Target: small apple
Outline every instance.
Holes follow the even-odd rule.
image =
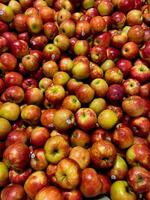
[[[6,166],[4,162],[0,162],[0,187],[6,186],[8,184],[8,180],[9,178],[7,164]]]
[[[115,147],[111,142],[103,140],[101,140],[99,141],[94,143],[91,148],[90,150],[91,160],[95,167],[99,169],[105,169],[109,168],[113,166],[116,159],[117,153]]]
[[[78,164],[73,160],[69,158],[64,158],[66,159],[62,159],[58,164],[57,167],[56,172],[55,174],[58,185],[64,189],[66,189],[70,190],[74,189],[79,185],[80,181],[80,168]]]
[[[69,155],[70,148],[68,142],[61,136],[54,136],[50,138],[46,141],[46,142],[44,146],[45,154],[46,158],[48,161],[49,162],[55,164],[59,162],[61,160]]]
[[[127,199],[125,200],[136,200],[137,198],[135,193],[133,192],[132,191],[129,186],[127,182],[128,181],[121,180],[119,181],[117,181],[112,184],[111,187],[110,195],[112,200],[119,200],[125,198]]]

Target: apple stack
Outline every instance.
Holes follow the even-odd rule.
[[[97,198],[101,199],[103,195],[113,200],[150,200],[150,0],[14,0],[0,0],[0,200],[81,200]]]

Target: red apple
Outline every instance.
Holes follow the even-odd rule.
[[[56,177],[57,182],[60,187],[64,189],[68,189],[69,190],[74,189],[79,185],[80,181],[80,168],[78,164],[73,160],[69,158],[65,158],[67,159],[63,159],[58,163],[55,175]],[[69,170],[70,169],[72,170]]]
[[[100,193],[101,195],[102,186],[102,182],[101,182],[97,173],[93,168],[87,168],[83,170],[81,174],[81,177],[80,190],[84,196],[85,197],[90,198],[98,196]]]
[[[149,171],[144,168],[139,166],[140,167],[135,167],[131,168],[128,172],[128,182],[131,187],[132,187],[135,192],[140,193],[145,193],[149,191],[150,185],[150,176]]]
[[[41,171],[36,171],[30,175],[26,181],[24,185],[25,192],[26,192],[28,196],[32,199],[35,199],[36,194],[43,188],[48,185],[48,180],[46,175],[45,172]]]
[[[91,160],[95,167],[99,169],[108,168],[112,167],[115,161],[116,157],[116,150],[114,145],[108,141],[102,140],[99,141],[93,144],[90,150]]]
[[[134,42],[126,42],[128,43],[124,44],[121,51],[122,51],[122,54],[124,58],[129,59],[129,60],[134,58],[138,55],[139,51],[138,45]]]
[[[125,93],[130,96],[134,95],[138,95],[140,91],[140,85],[139,81],[135,79],[129,78],[130,79],[126,79],[123,83]]]

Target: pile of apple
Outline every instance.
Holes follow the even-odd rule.
[[[0,200],[77,200],[99,198],[105,195],[112,200],[150,200],[150,0],[144,0],[10,0],[0,0]]]

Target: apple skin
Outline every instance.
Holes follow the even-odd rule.
[[[142,166],[146,168],[146,169],[150,169],[150,150],[148,146],[144,144],[135,144],[133,145],[127,150],[126,155],[126,159],[128,164],[132,166],[136,166],[138,162],[141,166]]]
[[[8,23],[10,22],[14,19],[14,15],[13,11],[11,7],[4,4],[0,3],[0,9],[2,12],[1,17],[0,15],[0,20]]]
[[[130,78],[126,79],[123,83],[123,84],[125,92],[128,96],[137,95],[139,94],[140,90],[140,84],[138,80]]]
[[[81,104],[77,97],[74,95],[69,95],[66,97],[65,98],[62,103],[62,107],[70,110],[73,112],[76,112],[81,106]]]
[[[103,48],[108,48],[110,44],[111,38],[111,34],[108,32],[104,33],[102,33],[95,37],[94,40],[94,45],[96,46],[105,47]]]
[[[110,193],[111,181],[110,180],[106,175],[98,174],[98,177],[100,181],[102,184],[101,194],[109,194]]]
[[[134,9],[130,11],[127,13],[127,24],[130,26],[138,25],[142,24],[143,20],[142,11],[141,11],[137,9]]]
[[[4,80],[6,88],[7,87],[8,87],[16,85],[17,86],[21,86],[23,82],[23,77],[20,73],[12,71],[13,72],[7,72],[9,73],[5,74]]]
[[[124,149],[128,148],[132,145],[134,140],[134,136],[132,130],[130,128],[126,127],[118,127],[120,128],[116,128],[113,134],[113,141],[120,149]]]
[[[64,198],[61,191],[57,188],[54,186],[45,186],[47,187],[43,187],[40,191],[39,190],[35,197],[35,200],[48,200],[50,198],[52,200],[64,200]]]
[[[27,42],[26,42],[22,40],[15,40],[17,41],[12,41],[11,44],[11,53],[17,58],[21,58],[29,53],[29,48]]]
[[[88,150],[82,147],[78,146],[77,146],[73,148],[72,148],[70,152],[69,157],[70,158],[76,161],[79,165],[81,169],[84,169],[88,167],[90,163],[90,154]]]
[[[1,34],[8,31],[9,27],[7,24],[7,23],[0,21],[0,34]]]
[[[122,101],[122,100],[124,96],[124,89],[122,85],[118,84],[113,84],[108,88],[107,95],[106,93],[107,99],[111,102],[117,103],[121,101]]]
[[[113,166],[116,159],[117,153],[114,145],[108,141],[102,140],[99,141],[93,144],[90,150],[91,160],[95,167],[99,169],[105,169],[109,168]]]
[[[94,63],[99,64],[100,64],[105,61],[107,57],[106,50],[104,47],[96,46],[95,46],[91,48],[90,53],[91,59]]]
[[[126,176],[128,171],[128,167],[126,161],[119,155],[117,155],[117,157],[113,167],[112,168],[108,173],[108,174],[112,180],[123,180]]]
[[[89,130],[95,127],[96,125],[97,119],[96,114],[92,109],[88,108],[80,108],[75,114],[75,119],[78,126],[80,128],[83,130]]]
[[[30,88],[26,90],[25,95],[25,99],[24,99],[27,104],[31,104],[40,105],[43,99],[43,95],[42,91],[38,88],[34,87],[36,88]]]
[[[56,72],[58,72],[58,66],[56,62],[51,60],[46,62],[42,65],[43,72],[46,77],[51,78],[53,77]]]
[[[96,171],[92,168],[87,168],[83,170],[81,174],[81,177],[80,190],[82,193],[84,197],[90,198],[98,196],[100,193],[101,195],[102,185],[102,184],[100,180]]]
[[[128,36],[128,40],[136,43],[139,44],[142,42],[143,42],[144,38],[144,32],[143,28],[139,25],[136,25],[132,26],[129,30],[127,34]]]
[[[132,129],[135,135],[139,136],[140,137],[147,137],[150,132],[150,120],[149,122],[148,118],[144,117],[140,117],[132,119],[131,124]]]
[[[117,84],[122,83],[123,79],[123,74],[121,70],[117,67],[111,67],[113,68],[108,68],[110,69],[106,70],[105,75],[105,81],[109,84]]]
[[[82,199],[82,194],[79,190],[75,189],[76,190],[66,191],[62,191],[63,195],[65,199],[66,200],[82,200],[83,198]]]
[[[80,168],[78,164],[73,160],[69,158],[64,158],[66,159],[63,159],[58,163],[55,175],[56,177],[57,182],[58,184],[61,188],[70,190],[74,189],[79,185],[80,181]],[[72,170],[69,170],[70,169]]]
[[[30,168],[28,169],[27,169],[22,172],[21,173],[16,171],[12,169],[9,170],[9,179],[11,183],[16,184],[23,185],[27,179],[31,174],[32,173],[32,169]]]
[[[138,55],[139,51],[138,45],[134,42],[128,42],[124,44],[121,50],[122,54],[122,55],[125,59],[129,59],[129,60],[134,58]]]
[[[48,44],[44,47],[43,51],[43,55],[44,57],[47,61],[49,60],[58,61],[60,57],[61,52],[60,51],[58,47],[56,45],[52,44]]]
[[[101,127],[104,129],[108,130],[114,127],[118,121],[118,118],[116,112],[112,111],[114,110],[108,109],[106,109],[102,111],[98,116],[98,123],[100,126]]]
[[[36,125],[39,121],[40,119],[41,114],[41,110],[40,107],[39,107],[35,105],[26,105],[22,108],[21,112],[21,116],[22,120],[28,124]]]
[[[95,93],[93,88],[87,84],[81,84],[75,91],[75,95],[76,95],[80,102],[84,104],[89,103],[93,100],[94,96]]]
[[[24,92],[22,88],[18,86],[11,86],[9,87],[3,92],[1,96],[1,100],[4,102],[9,102],[7,101],[14,103],[19,104],[17,103],[21,103],[24,99],[24,95],[25,96]]]
[[[43,127],[36,127],[36,129],[35,127],[31,133],[30,139],[30,143],[36,147],[40,147],[44,146],[45,143],[49,137],[49,133],[47,129]]]
[[[47,162],[45,154],[44,149],[40,148],[38,149],[33,150],[33,152],[31,152],[31,156],[30,163],[31,168],[37,171],[41,171],[45,169],[46,169],[46,168],[48,164],[48,162]]]
[[[79,38],[87,38],[89,36],[90,32],[90,23],[87,21],[83,21],[85,20],[81,21],[77,21],[76,26],[76,37]]]
[[[140,90],[140,96],[149,98],[150,96],[150,83],[146,83],[143,85],[141,85]]]
[[[123,116],[123,112],[121,108],[118,106],[112,105],[108,105],[106,108],[110,110],[111,110],[116,113],[118,120],[118,121],[122,120]]]
[[[17,32],[25,32],[27,29],[26,21],[27,19],[26,15],[20,13],[20,14],[15,15],[13,23],[14,23],[14,26]]]
[[[47,45],[48,41],[47,37],[44,35],[38,35],[40,36],[35,36],[31,37],[30,42],[30,44],[32,48],[37,50],[41,50]]]
[[[122,105],[123,110],[131,117],[136,117],[140,116],[144,114],[144,102],[143,98],[139,97],[141,96],[136,96],[135,95],[131,96],[123,100]]]
[[[90,143],[90,138],[89,134],[79,129],[75,129],[72,133],[70,137],[71,146],[73,147],[78,146],[85,148],[88,148]]]
[[[70,149],[68,142],[61,136],[57,136],[59,135],[51,137],[47,140],[44,146],[45,155],[47,160],[51,163],[56,164],[61,160],[69,155]]]
[[[141,193],[145,193],[149,191],[150,185],[150,175],[149,171],[142,167],[139,166],[131,168],[128,172],[128,181],[129,185],[133,188],[134,192]]]
[[[113,28],[120,29],[124,27],[126,20],[126,16],[123,12],[117,11],[115,12],[111,15],[111,25]]]
[[[49,164],[46,169],[46,174],[48,178],[49,182],[57,186],[57,183],[55,173],[56,173],[57,165],[55,164]]]
[[[5,64],[3,65],[7,66],[7,71],[11,71],[15,70],[15,69],[17,65],[17,61],[16,57],[11,54],[6,52],[7,53],[2,53],[0,57],[2,64]]]
[[[26,132],[23,130],[12,130],[8,135],[6,141],[6,147],[7,147],[16,142],[21,142],[25,144],[27,143],[28,139]]]
[[[11,126],[10,122],[6,119],[0,117],[0,141],[5,139],[6,137],[7,139],[8,134],[11,130]]]
[[[47,128],[52,129],[54,128],[53,120],[54,114],[56,111],[56,109],[46,109],[45,111],[44,109],[41,115],[40,121],[43,126]]]
[[[93,80],[92,79],[91,86],[95,92],[96,96],[100,97],[104,97],[108,91],[108,85],[106,81],[104,79],[100,78],[97,78]]]
[[[22,170],[26,168],[29,163],[30,158],[29,157],[29,152],[30,154],[28,146],[20,142],[17,142],[7,147],[4,152],[3,159],[5,164],[10,168],[10,167],[17,170]]]
[[[26,198],[26,194],[24,190],[23,186],[16,184],[11,184],[13,185],[9,185],[2,190],[1,193],[1,200],[12,200],[10,199],[17,200],[25,200]]]
[[[48,180],[46,175],[45,172],[41,171],[36,171],[34,172],[29,176],[24,185],[24,189],[27,194],[31,199],[35,199],[36,194],[43,188],[48,185]]]
[[[140,83],[148,81],[150,77],[150,69],[145,65],[141,65],[143,64],[139,65],[141,64],[137,65],[136,65],[131,68],[130,72],[130,76],[135,79],[139,81]]]
[[[145,43],[140,50],[140,54],[141,58],[149,62],[150,60],[150,53],[149,49],[150,45],[150,42],[149,41]]]
[[[43,29],[44,33],[49,40],[52,39],[56,38],[55,37],[58,33],[58,28],[56,24],[57,23],[52,22],[48,22],[43,25]]]
[[[70,110],[62,108],[62,109],[57,110],[54,114],[53,121],[54,127],[58,130],[64,131],[69,129],[73,127],[75,122],[75,118],[74,115]]]
[[[116,63],[116,67],[118,67],[122,72],[125,78],[127,76],[130,71],[130,70],[132,66],[132,65],[131,61],[126,59],[120,58]]]
[[[9,177],[9,173],[8,175],[9,172],[8,171],[7,164],[6,166],[4,162],[0,162],[0,187],[6,186],[8,183]]]
[[[117,181],[112,184],[111,187],[110,195],[112,200],[119,200],[125,198],[127,199],[125,200],[135,200],[137,199],[135,193],[134,193],[131,191],[130,190],[129,186],[127,182],[123,180],[119,180],[121,181]]]
[[[76,58],[76,63],[74,59],[74,64],[72,69],[72,73],[73,77],[74,78],[78,80],[83,80],[89,77],[90,73],[90,69],[89,62],[87,62],[83,60],[77,60]],[[77,58],[79,58],[78,56]]]
[[[61,23],[59,29],[60,27],[60,33],[63,33],[69,37],[69,38],[74,37],[75,33],[76,25],[75,27],[75,22],[71,19],[67,19],[65,20]]]

